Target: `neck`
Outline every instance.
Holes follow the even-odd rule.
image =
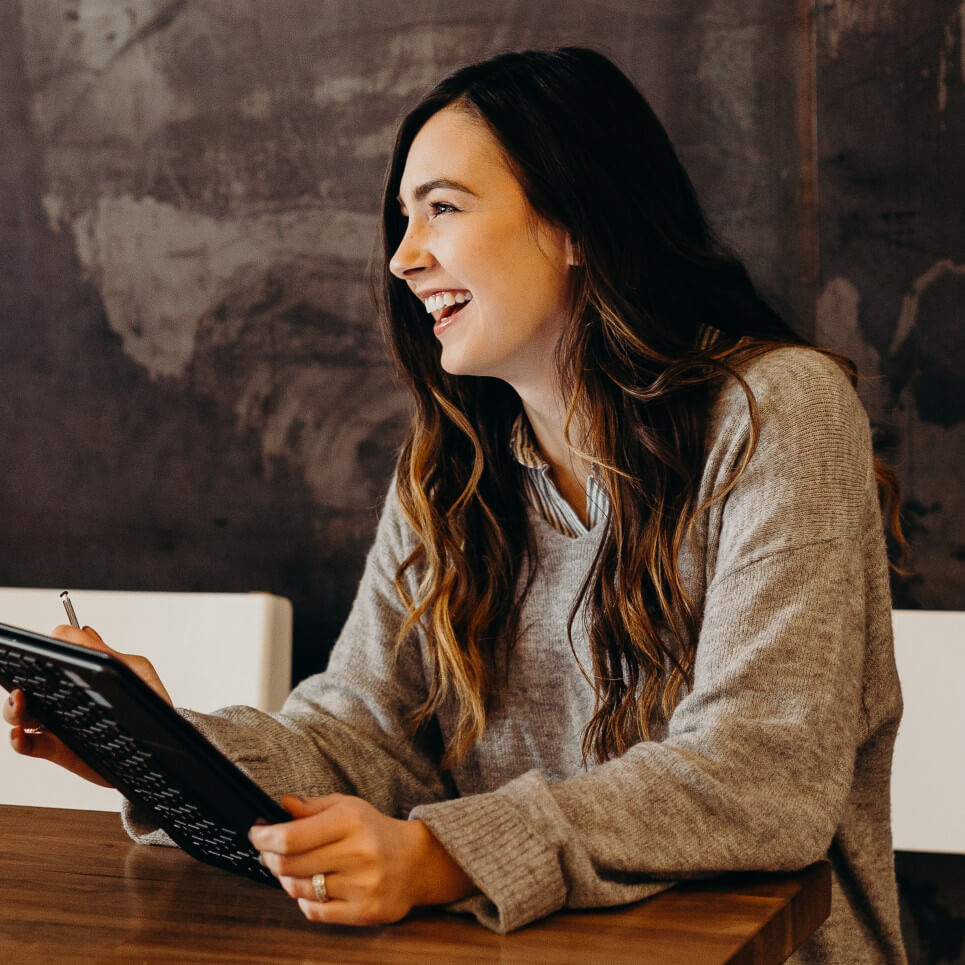
[[[549,465],[557,488],[585,524],[587,520],[586,501],[586,482],[590,469],[590,464],[575,453],[567,442],[565,437],[566,407],[556,391],[536,396],[529,394],[521,396],[523,407],[530,424],[536,444],[541,454]],[[571,423],[573,430],[577,431],[575,423]]]

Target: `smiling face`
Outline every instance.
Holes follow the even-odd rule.
[[[569,315],[571,247],[566,231],[541,219],[531,208],[499,145],[484,123],[466,111],[450,106],[433,115],[418,132],[409,150],[400,184],[399,203],[408,223],[404,237],[389,264],[393,274],[406,282],[428,311],[426,323],[442,346],[441,365],[450,374],[498,377],[511,384],[523,398],[556,389],[555,348]]]

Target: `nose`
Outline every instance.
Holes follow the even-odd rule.
[[[409,279],[415,274],[433,265],[434,259],[424,243],[422,235],[417,224],[410,219],[405,233],[389,263],[389,270],[398,278],[404,280]]]

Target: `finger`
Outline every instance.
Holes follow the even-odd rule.
[[[8,695],[3,704],[2,711],[2,716],[5,723],[13,725],[20,722],[17,708],[20,692],[19,690],[13,690]]]
[[[33,733],[26,730],[22,727],[17,726],[11,729],[10,742],[15,752],[28,757],[47,760],[64,768],[93,783],[110,788],[110,783],[102,777],[71,751],[57,738],[49,732]]]
[[[10,733],[10,744],[16,752],[24,756],[50,759],[50,754],[53,753],[52,737],[49,733],[25,728],[21,726],[14,726]]]
[[[341,925],[368,926],[383,924],[399,919],[392,916],[380,916],[363,912],[357,902],[342,900],[332,900],[322,903],[312,899],[298,898],[297,903],[305,918],[311,921],[319,923]]]
[[[82,629],[75,628],[68,625],[58,625],[51,633],[54,638],[112,655],[126,665],[145,682],[166,702],[173,706],[173,701],[150,661],[143,656],[119,652],[108,645],[93,628],[86,626]]]
[[[355,924],[348,912],[347,907],[349,902],[332,900],[322,903],[312,898],[297,897],[297,903],[305,918],[313,922],[336,924]]]
[[[293,815],[293,821],[270,825],[255,825],[249,831],[249,840],[259,851],[283,854],[297,854],[322,847],[342,837],[342,830],[328,819],[326,812],[340,800],[344,799],[344,795],[331,795],[309,800],[288,796],[283,799],[283,804]],[[293,810],[309,812],[300,817],[293,814]]]
[[[326,873],[345,872],[358,865],[358,855],[349,840],[342,839],[336,842],[297,853],[282,853],[271,851],[261,851],[260,856],[263,864],[278,878],[288,877],[308,879],[321,868],[326,868]]]
[[[36,729],[41,727],[41,723],[28,712],[26,697],[21,690],[13,690],[3,704],[2,715],[6,723],[28,729]]]
[[[318,899],[311,876],[307,875],[294,876],[290,875],[283,875],[278,878],[280,884],[290,897],[318,903]],[[328,899],[326,903],[336,900],[345,900],[348,896],[339,888],[345,884],[339,880],[345,876],[330,872],[325,872],[325,889]]]
[[[282,805],[294,817],[299,818],[323,812],[344,798],[344,795],[334,794],[312,798],[308,798],[300,795],[288,794],[282,800]]]
[[[77,628],[67,625],[57,625],[50,634],[55,639],[107,653],[115,654],[117,652],[107,645],[96,631],[89,627]]]
[[[109,651],[113,652],[111,647],[105,643],[105,642],[98,632],[93,627],[86,625],[81,629],[86,633],[91,635]]]

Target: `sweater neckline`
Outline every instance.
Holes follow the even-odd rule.
[[[598,541],[601,537],[606,521],[605,515],[595,521],[593,525],[583,533],[578,533],[571,535],[561,532],[551,525],[535,506],[529,505],[527,509],[528,517],[535,527],[541,531],[543,537],[567,546],[575,546],[588,542]]]

